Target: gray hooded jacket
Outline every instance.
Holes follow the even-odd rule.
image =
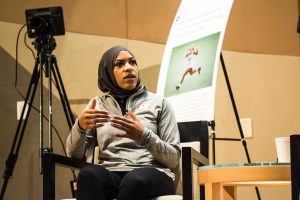
[[[143,87],[128,98],[126,104],[126,108],[131,108],[132,111],[145,127],[144,131],[138,143],[128,138],[117,137],[116,134],[123,134],[120,130],[113,127],[108,122],[102,127],[85,132],[78,125],[78,118],[67,139],[66,149],[68,157],[82,158],[86,155],[86,160],[92,162],[93,151],[95,144],[98,143],[100,150],[99,160],[101,165],[112,171],[128,171],[140,167],[154,167],[167,173],[170,177],[174,178],[174,173],[171,172],[171,169],[176,168],[179,162],[180,156],[180,141],[178,128],[174,113],[166,99],[147,91],[145,87]],[[99,97],[95,97],[97,101],[96,109],[103,110],[107,110],[111,116],[118,115],[123,115],[120,107],[115,99],[108,93]]]

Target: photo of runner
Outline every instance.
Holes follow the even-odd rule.
[[[199,75],[201,70],[201,69],[200,65],[199,67],[195,67],[194,65],[193,58],[194,56],[198,55],[198,49],[194,44],[189,47],[185,56],[185,57],[187,60],[187,65],[185,70],[181,78],[180,82],[176,87],[177,92],[180,89],[181,85],[182,84],[184,80],[186,75],[189,73],[191,75],[195,74],[197,72]]]
[[[168,67],[164,91],[164,96],[167,97],[184,94],[184,93],[193,91],[194,90],[203,89],[211,86],[212,84],[217,49],[220,36],[220,32],[218,32],[189,42],[175,47],[172,50],[169,62]]]

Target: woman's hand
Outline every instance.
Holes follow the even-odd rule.
[[[82,113],[80,114],[78,118],[78,122],[80,127],[81,128],[87,131],[87,130],[104,126],[104,123],[109,121],[109,117],[110,119],[108,112],[104,110],[97,110],[95,109],[96,103],[96,99],[93,99],[91,104],[88,108],[84,109]]]
[[[126,134],[118,135],[116,136],[121,137],[125,137],[131,139],[138,142],[141,136],[144,131],[144,127],[143,125],[136,117],[130,109],[128,109],[128,114],[130,118],[129,119],[121,116],[115,116],[110,120],[113,127],[117,128],[126,132]]]

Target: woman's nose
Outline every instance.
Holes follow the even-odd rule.
[[[126,62],[125,67],[125,71],[129,71],[127,70],[132,71],[134,68],[135,67],[128,62]]]

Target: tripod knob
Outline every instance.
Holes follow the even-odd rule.
[[[47,147],[48,148],[43,148],[42,153],[43,151],[43,156],[44,154],[53,153],[52,150],[53,149],[51,149]]]

